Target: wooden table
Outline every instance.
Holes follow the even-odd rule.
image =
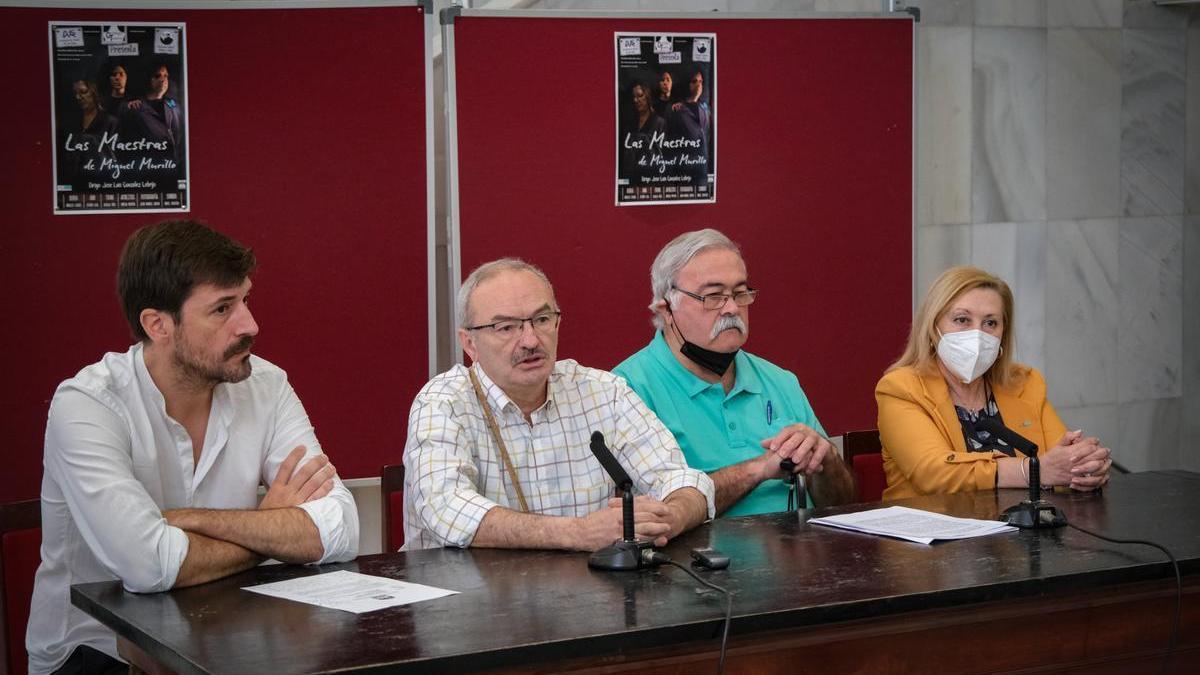
[[[352,670],[425,673],[479,670],[695,673],[714,671],[725,600],[719,593],[704,591],[680,570],[669,567],[623,573],[590,571],[583,553],[445,549],[362,557],[350,563],[320,567],[266,566],[201,586],[154,595],[127,594],[116,581],[73,586],[72,601],[169,667],[187,673],[292,673]],[[699,573],[735,593],[727,672],[989,672],[1024,669],[1033,672],[1156,672],[1163,662],[1174,611],[1176,583],[1164,554],[1148,546],[1111,544],[1065,528],[923,545],[808,525],[805,512],[717,520],[673,541],[664,551],[683,563],[691,547],[714,546],[733,557],[729,570]],[[1180,645],[1170,659],[1172,672],[1192,672],[1200,657],[1200,474],[1179,471],[1116,475],[1103,495],[1049,494],[1074,524],[1119,538],[1148,538],[1172,549],[1185,577]],[[446,598],[359,615],[261,596],[240,587],[340,569],[351,570],[461,591]],[[958,516],[992,518],[1024,496],[1021,490],[915,498],[897,503]],[[821,515],[877,506],[856,505],[812,512]]]

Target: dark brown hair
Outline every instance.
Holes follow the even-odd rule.
[[[117,271],[117,289],[122,308],[135,338],[144,342],[148,337],[141,325],[140,313],[147,308],[168,312],[178,324],[182,305],[197,284],[210,283],[223,288],[238,286],[255,270],[257,263],[252,250],[199,222],[190,220],[170,220],[143,227],[132,234],[123,247]]]

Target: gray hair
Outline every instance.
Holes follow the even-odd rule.
[[[724,234],[715,229],[708,228],[681,234],[666,245],[657,255],[651,267],[652,300],[648,308],[653,314],[652,322],[657,329],[664,329],[664,321],[657,311],[659,302],[665,300],[674,308],[679,295],[671,289],[680,271],[700,252],[713,248],[722,248],[730,250],[740,255],[740,248]]]
[[[554,299],[554,289],[548,278],[542,270],[536,266],[514,257],[507,257],[481,264],[470,273],[460,286],[456,298],[456,321],[459,328],[465,327],[470,313],[470,297],[479,284],[504,271],[525,272],[531,273],[545,283]]]

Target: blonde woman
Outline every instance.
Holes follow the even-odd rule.
[[[1028,459],[976,425],[985,417],[1000,423],[1037,444],[1043,485],[1093,490],[1107,483],[1111,452],[1096,439],[1067,429],[1047,399],[1044,377],[1036,369],[1013,362],[1013,296],[1006,282],[980,269],[964,266],[948,269],[932,285],[914,318],[905,352],[877,384],[878,423],[883,449],[883,462],[888,485],[883,497],[891,499],[920,495],[1029,485]]]

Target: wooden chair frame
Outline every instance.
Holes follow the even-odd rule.
[[[381,508],[382,512],[381,525],[382,529],[380,541],[384,552],[392,552],[399,548],[400,544],[392,541],[390,536],[392,524],[391,520],[390,495],[395,492],[403,492],[404,486],[405,469],[401,463],[394,465],[384,465],[381,469]]]
[[[40,499],[31,499],[0,504],[0,537],[9,532],[41,527],[41,508]],[[9,675],[9,653],[13,646],[8,644],[8,622],[7,591],[5,586],[3,550],[0,546],[0,675]],[[23,649],[23,642],[19,647]]]
[[[855,498],[860,500],[861,496],[860,476],[854,471],[854,460],[856,456],[881,453],[882,447],[878,429],[868,429],[869,430],[846,431],[843,436],[843,458],[855,479]]]

